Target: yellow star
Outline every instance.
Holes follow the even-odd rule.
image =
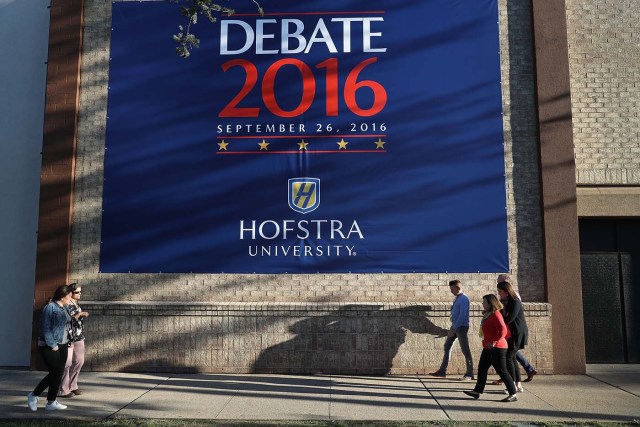
[[[268,149],[269,143],[268,143],[264,140],[262,140],[262,142],[258,144],[260,147],[260,151],[264,150],[267,151],[268,151]]]
[[[346,141],[342,138],[340,142],[337,143],[339,148],[339,149],[343,149],[346,150],[348,142]]]
[[[223,140],[222,141],[222,142],[217,143],[219,146],[219,151],[223,150],[226,151],[229,144]]]
[[[299,150],[307,150],[307,147],[309,143],[305,142],[304,139],[300,141],[302,142],[297,143],[299,146]]]
[[[382,141],[379,137],[379,140],[374,142],[376,145],[376,149],[384,149],[384,144],[386,144],[386,141]]]

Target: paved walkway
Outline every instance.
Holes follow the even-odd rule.
[[[579,420],[620,421],[640,420],[640,365],[592,366],[586,376],[537,375],[519,396],[520,400],[514,403],[499,403],[504,396],[499,386],[489,386],[480,400],[472,400],[461,392],[473,387],[472,383],[424,376],[401,377],[248,375],[214,374],[138,374],[99,372],[82,372],[81,377],[82,396],[59,400],[69,406],[68,410],[44,412],[45,394],[41,398],[38,412],[31,412],[26,405],[26,396],[43,376],[43,372],[0,369],[0,418],[29,419],[54,418],[103,419],[118,418],[179,418],[233,420],[440,420],[575,421]]]

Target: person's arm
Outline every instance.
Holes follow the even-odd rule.
[[[500,312],[496,312],[488,317],[485,321],[486,326],[485,339],[488,343],[487,345],[489,349],[490,348],[495,347],[501,339],[505,337],[507,333],[507,328]]]
[[[522,309],[522,304],[519,299],[515,299],[510,297],[506,308],[505,309],[506,314],[504,320],[505,323],[508,324],[513,323],[520,313]]]
[[[508,333],[509,333],[509,329],[501,313],[498,312],[496,318],[497,318],[498,338],[496,342],[500,340],[505,339]]]
[[[48,347],[55,351],[59,350],[58,349],[58,344],[56,339],[54,338],[52,329],[54,312],[54,308],[50,302],[43,308],[41,322],[41,327],[43,339]]]
[[[463,325],[465,318],[465,313],[468,313],[469,309],[469,300],[465,296],[461,296],[457,298],[452,311],[452,324],[451,328],[454,332]]]
[[[77,320],[78,320],[84,317],[88,317],[89,316],[89,312],[85,311],[83,311],[79,305],[75,304],[70,304],[71,308],[70,312],[73,317]]]

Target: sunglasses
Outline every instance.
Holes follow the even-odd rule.
[[[76,294],[80,294],[83,292],[79,291],[74,291],[71,293]]]

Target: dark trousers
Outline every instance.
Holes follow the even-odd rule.
[[[511,338],[507,340],[508,346],[507,352],[506,356],[507,370],[513,381],[517,383],[521,381],[520,371],[519,370],[516,359],[516,353],[518,352],[518,348],[515,347],[514,342]]]
[[[38,396],[48,387],[47,400],[51,402],[56,400],[65,368],[65,364],[68,356],[68,345],[58,345],[58,350],[54,351],[48,347],[39,347],[39,352],[43,359],[49,373],[43,378],[33,391],[33,395]]]
[[[516,394],[516,389],[513,381],[506,368],[506,361],[507,349],[494,348],[488,349],[483,349],[478,366],[477,381],[474,390],[479,393],[483,393],[486,384],[489,367],[493,366],[496,372],[505,384],[510,395]]]

